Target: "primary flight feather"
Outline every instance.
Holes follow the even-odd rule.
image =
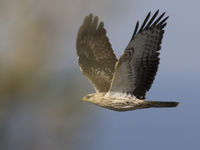
[[[76,44],[77,54],[80,67],[82,72],[90,81],[93,85],[96,91],[96,93],[89,94],[83,98],[83,100],[99,106],[118,111],[124,111],[131,110],[154,107],[174,107],[178,105],[178,102],[168,102],[144,100],[146,93],[151,87],[157,71],[159,63],[159,51],[161,48],[161,44],[164,32],[164,27],[166,26],[168,17],[164,17],[165,13],[163,13],[157,18],[159,12],[158,9],[150,19],[150,11],[139,29],[139,22],[137,21],[134,32],[131,39],[122,56],[117,60],[106,33],[103,22],[98,23],[98,17],[93,17],[93,15],[86,16],[78,32]]]

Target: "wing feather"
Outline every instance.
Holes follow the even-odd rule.
[[[155,21],[156,16],[159,14],[157,10],[148,23],[148,19],[151,17],[149,12],[138,32],[137,31],[139,23],[137,22],[134,33],[128,45],[123,54],[120,58],[116,65],[116,69],[114,74],[112,83],[110,91],[114,91],[130,93],[141,99],[145,98],[146,92],[150,89],[156,74],[158,68],[159,62],[159,52],[162,39],[163,38],[164,28],[166,25],[166,21],[169,17],[162,19],[165,14],[166,13],[162,13]]]
[[[95,88],[97,92],[106,92],[109,90],[114,71],[114,67],[116,62],[117,62],[117,59],[114,53],[108,38],[106,35],[106,31],[104,27],[104,23],[102,22],[101,21],[98,25],[98,16],[94,17],[91,13],[90,15],[85,17],[83,23],[80,27],[77,37],[76,46],[79,63],[82,73],[91,81]]]

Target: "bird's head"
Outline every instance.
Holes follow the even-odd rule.
[[[101,103],[102,99],[105,94],[106,93],[91,93],[93,94],[89,94],[83,97],[82,100],[83,101],[95,104],[99,105],[97,104]]]

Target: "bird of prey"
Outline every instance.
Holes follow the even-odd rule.
[[[155,107],[176,107],[179,102],[171,101],[157,101],[145,100],[145,94],[151,87],[157,71],[159,63],[159,51],[161,48],[161,43],[168,16],[164,18],[165,12],[158,17],[159,10],[157,10],[150,19],[151,12],[149,12],[141,26],[139,28],[139,22],[137,21],[132,37],[122,56],[118,60],[116,57],[113,50],[106,33],[103,22],[98,23],[98,17],[91,14],[85,18],[78,32],[76,43],[76,45],[78,60],[82,73],[86,76],[93,85],[96,91],[96,93],[89,94],[82,98],[85,101],[109,109],[117,111],[125,111],[132,110]]]

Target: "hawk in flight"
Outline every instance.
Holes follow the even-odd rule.
[[[137,21],[132,37],[122,56],[118,60],[116,57],[113,50],[106,33],[103,22],[98,23],[98,17],[91,14],[85,18],[78,32],[76,43],[77,54],[80,67],[82,72],[92,83],[96,91],[96,93],[89,94],[82,98],[83,100],[97,105],[106,108],[117,111],[124,111],[155,107],[176,107],[179,102],[167,101],[157,101],[145,100],[145,94],[151,87],[157,71],[159,63],[159,51],[161,48],[161,43],[168,16],[164,18],[165,12],[158,17],[159,10],[158,9],[150,19],[150,11],[147,15],[141,26],[139,28],[139,22]]]

